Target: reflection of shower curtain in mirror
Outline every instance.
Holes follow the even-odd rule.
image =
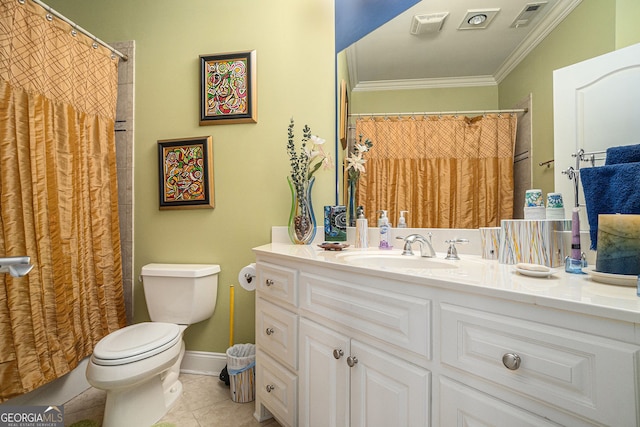
[[[356,134],[372,140],[374,146],[366,155],[365,173],[358,179],[357,204],[363,206],[369,219],[374,219],[376,212],[383,209],[389,211],[389,216],[394,226],[400,210],[409,211],[408,226],[423,228],[477,228],[483,226],[500,226],[500,219],[511,219],[513,210],[513,156],[517,119],[515,114],[489,114],[472,118],[449,115],[442,116],[364,117],[356,120]]]
[[[93,351],[94,346],[102,336],[125,325],[119,234],[114,126],[117,84],[117,60],[111,59],[108,49],[91,47],[91,40],[79,34],[74,38],[70,33],[71,27],[56,19],[48,21],[42,8],[35,3],[3,2],[0,26],[5,34],[0,40],[0,235],[0,256],[29,255],[35,267],[26,277],[17,278],[0,274],[0,402],[34,389],[67,373]]]

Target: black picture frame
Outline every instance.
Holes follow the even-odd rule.
[[[256,50],[251,51],[204,55],[200,55],[200,125],[236,124],[241,123],[257,123]]]
[[[214,208],[214,190],[212,140],[211,136],[161,140],[158,141],[159,195],[159,209]]]

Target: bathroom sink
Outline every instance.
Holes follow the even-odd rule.
[[[377,252],[350,253],[340,256],[345,263],[356,266],[389,269],[395,269],[412,270],[417,269],[421,270],[432,269],[453,269],[458,268],[455,262],[439,259],[422,257],[419,255],[406,256],[401,254],[401,252],[384,253]]]

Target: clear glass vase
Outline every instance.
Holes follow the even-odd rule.
[[[288,225],[288,234],[293,244],[311,244],[316,234],[316,222],[313,210],[311,192],[316,177],[312,177],[306,182],[296,185],[289,176],[287,179],[292,195],[292,202],[290,215]]]

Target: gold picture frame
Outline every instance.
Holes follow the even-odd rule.
[[[347,148],[348,126],[348,102],[347,85],[345,80],[342,80],[340,86],[339,126],[339,139],[341,143],[343,150]]]

